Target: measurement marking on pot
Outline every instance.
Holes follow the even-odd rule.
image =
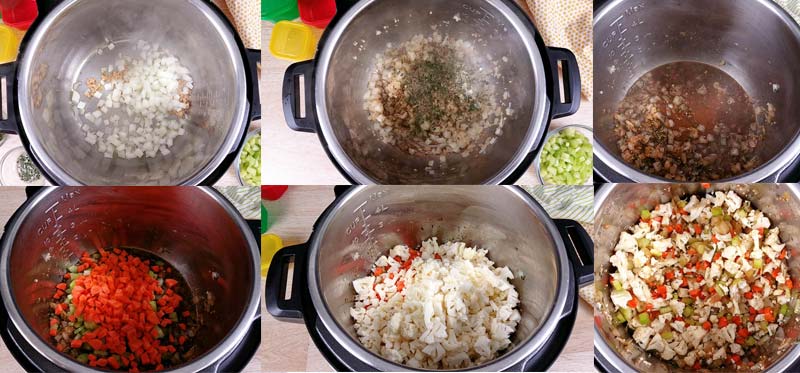
[[[350,235],[357,231],[357,235],[352,239],[351,243],[356,244],[362,242],[377,244],[378,241],[374,238],[374,232],[378,229],[383,228],[383,222],[379,221],[374,224],[369,220],[375,215],[388,211],[389,207],[382,203],[377,205],[372,213],[368,212],[372,209],[368,207],[369,202],[377,201],[381,199],[389,193],[386,189],[370,194],[368,198],[354,209],[355,217],[346,230],[346,234]],[[356,230],[360,227],[360,230]]]

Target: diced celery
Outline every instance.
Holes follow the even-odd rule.
[[[666,341],[671,341],[673,338],[673,333],[670,331],[665,331],[661,333],[661,337]]]
[[[651,242],[649,239],[643,237],[638,239],[637,240],[637,244],[640,249],[644,249],[648,247],[649,246]]]
[[[615,290],[621,290],[624,288],[619,280],[615,280],[611,282]]]
[[[763,259],[759,258],[758,259],[754,259],[753,263],[753,267],[757,269],[762,269],[763,267]]]
[[[694,311],[693,307],[692,307],[688,305],[684,307],[683,314],[684,317],[690,317],[693,315]]]
[[[649,210],[645,209],[642,209],[640,213],[640,216],[642,220],[646,220],[650,219],[651,215]]]
[[[671,313],[672,312],[672,308],[670,307],[661,307],[659,311],[663,314]]]
[[[638,317],[638,320],[640,324],[645,325],[645,326],[650,324],[651,321],[648,313],[640,313]]]
[[[712,216],[716,217],[717,216],[721,216],[723,213],[723,209],[720,207],[715,207],[711,209]]]

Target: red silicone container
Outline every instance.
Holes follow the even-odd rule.
[[[330,22],[336,14],[336,7],[335,0],[298,0],[298,6],[300,17],[302,22],[314,27],[324,29]]]
[[[38,8],[36,0],[21,0],[15,7],[8,9],[2,8],[2,19],[5,24],[11,27],[21,30],[27,30],[34,21],[38,15]]]

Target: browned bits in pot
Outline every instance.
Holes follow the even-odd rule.
[[[709,65],[693,62],[677,62],[660,66],[644,75],[631,87],[614,115],[614,129],[621,156],[624,161],[644,172],[677,181],[705,181],[731,178],[752,170],[763,163],[758,154],[768,126],[774,123],[774,107],[769,103],[766,110],[755,105],[741,86],[731,77],[724,72]]]
[[[88,88],[86,92],[85,91],[85,96],[88,98],[94,97],[95,94],[100,91],[103,90],[103,85],[95,78],[89,78],[86,82],[87,88]]]

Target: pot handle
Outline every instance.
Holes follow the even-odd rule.
[[[284,114],[288,126],[295,131],[314,133],[317,127],[314,113],[313,92],[313,85],[312,78],[314,67],[314,61],[310,60],[292,64],[288,68],[284,76],[283,89],[282,93]],[[301,117],[301,102],[300,97],[302,88],[305,98],[305,116]],[[304,79],[304,86],[300,88],[300,79],[301,75]]]
[[[278,251],[272,259],[267,276],[265,290],[265,301],[268,312],[276,318],[288,321],[302,322],[303,315],[302,308],[302,291],[305,286],[304,275],[305,256],[308,248],[308,243],[304,244],[286,247]],[[289,266],[293,260],[294,266],[291,282],[291,292],[287,295],[286,290],[289,280]]]
[[[19,131],[18,119],[16,118],[15,105],[15,95],[16,67],[16,62],[4,64],[0,64],[0,133],[17,134]],[[6,110],[6,114],[4,117],[2,110],[4,107]]]
[[[579,67],[575,56],[571,51],[562,48],[548,47],[548,54],[550,61],[554,90],[553,105],[553,118],[559,118],[571,115],[576,113],[580,107],[581,95],[581,84]],[[564,102],[561,101],[561,90],[558,63],[562,62],[562,68],[564,95]]]
[[[563,240],[566,246],[569,259],[573,265],[576,279],[579,287],[593,282],[594,273],[594,257],[593,253],[594,249],[594,245],[592,239],[583,227],[577,221],[562,219],[555,219],[554,221]]]
[[[261,50],[248,49],[247,52],[248,67],[250,71],[251,86],[253,87],[250,99],[251,104],[250,121],[261,119],[260,82],[258,71],[258,67],[261,63]]]
[[[782,169],[772,177],[768,182],[777,183],[789,183],[794,182],[800,179],[800,156],[797,156],[789,165]]]
[[[336,0],[335,3],[336,3],[337,15],[340,15],[346,12],[353,6],[360,1],[358,0]]]
[[[257,351],[261,343],[261,317],[260,312],[254,318],[248,331],[241,343],[226,356],[214,365],[214,372],[241,372],[245,368]]]

